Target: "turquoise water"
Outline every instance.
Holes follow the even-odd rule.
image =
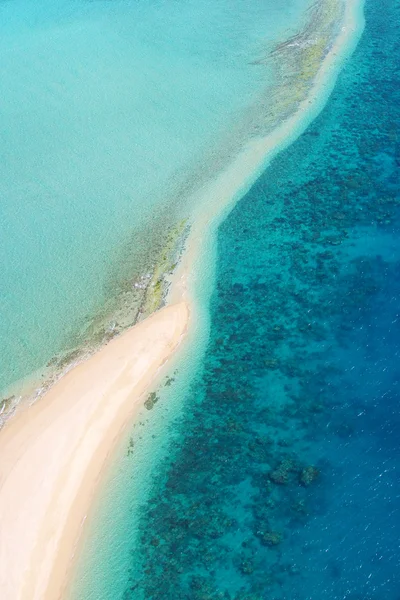
[[[217,283],[210,303],[211,331],[206,353],[177,418],[169,417],[169,446],[156,463],[148,462],[150,486],[139,510],[135,497],[139,473],[135,452],[161,436],[159,421],[173,395],[184,392],[185,372],[160,393],[161,407],[135,428],[118,461],[125,483],[113,497],[115,515],[121,509],[125,521],[116,546],[111,524],[90,535],[103,549],[101,569],[87,574],[92,591],[110,586],[108,598],[167,600],[339,600],[398,600],[400,587],[399,442],[400,187],[399,172],[400,92],[398,59],[400,3],[396,0],[366,0],[366,28],[356,51],[342,72],[326,108],[297,141],[279,155],[218,229]],[[103,558],[110,543],[109,566]]]
[[[151,250],[162,238],[166,228],[192,212],[188,194],[215,173],[224,155],[225,141],[275,75],[267,61],[257,65],[251,63],[295,29],[304,17],[305,0],[285,2],[201,1],[156,2],[60,0],[14,1],[0,3],[0,38],[2,89],[0,120],[2,158],[0,168],[0,247],[2,282],[0,296],[1,317],[0,322],[0,390],[41,368],[56,353],[76,343],[90,328],[90,320],[115,294],[120,280],[138,277],[141,268],[149,268]],[[199,172],[199,164],[208,166]]]

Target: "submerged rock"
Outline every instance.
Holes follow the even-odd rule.
[[[257,534],[262,544],[266,546],[273,547],[279,545],[283,540],[283,536],[280,532],[272,531],[265,531],[267,532],[259,531],[261,532],[257,532]]]
[[[147,410],[151,410],[157,402],[158,402],[159,398],[155,392],[151,392],[144,403],[144,405]]]
[[[269,477],[273,483],[280,485],[287,484],[289,480],[289,476],[291,472],[296,471],[296,465],[292,459],[288,458],[281,461],[277,468],[270,472]]]
[[[308,466],[304,468],[303,468],[300,474],[300,479],[299,477],[300,483],[304,486],[308,486],[312,483],[317,479],[319,475],[319,471],[316,467],[312,466]]]

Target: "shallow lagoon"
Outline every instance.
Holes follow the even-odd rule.
[[[167,225],[173,226],[192,211],[186,199],[199,182],[198,165],[207,162],[210,171],[202,174],[203,180],[211,176],[215,153],[220,154],[222,141],[273,76],[268,65],[253,65],[252,61],[291,31],[303,18],[304,0],[271,3],[219,2],[155,2],[63,0],[30,2],[15,0],[0,5],[0,47],[2,54],[2,103],[0,117],[2,148],[0,196],[0,247],[2,274],[0,335],[1,345],[0,390],[41,367],[59,351],[76,345],[92,327],[91,319],[111,300],[121,281],[137,277],[152,266],[151,252],[160,242]]]

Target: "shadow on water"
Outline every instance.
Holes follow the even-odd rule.
[[[351,62],[344,70],[326,110],[294,145],[279,156],[227,219],[219,231],[218,281],[212,302],[212,335],[201,372],[192,388],[185,415],[176,427],[181,432],[155,477],[153,491],[141,514],[141,546],[133,552],[130,585],[124,599],[183,600],[303,600],[315,598],[358,600],[399,600],[399,457],[400,255],[400,144],[400,75],[397,59],[399,47],[399,6],[394,0],[366,1],[367,29]]]

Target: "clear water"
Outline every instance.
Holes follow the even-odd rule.
[[[273,76],[269,67],[250,64],[272,44],[286,35],[302,20],[305,0],[270,2],[225,1],[219,2],[182,0],[171,2],[148,1],[14,0],[0,3],[0,38],[2,93],[0,112],[1,157],[0,166],[0,252],[1,268],[0,309],[0,390],[38,369],[85,328],[88,318],[104,305],[115,287],[117,276],[126,277],[136,257],[152,248],[166,223],[174,223],[192,210],[184,201],[197,182],[199,164],[210,158],[210,147],[218,154],[218,145]],[[129,255],[126,268],[118,262]],[[212,175],[212,165],[203,178]]]
[[[119,491],[121,502],[114,506],[116,513],[125,504],[125,530],[121,539],[121,554],[113,547],[113,565],[121,562],[125,586],[117,585],[111,598],[165,600],[315,600],[398,600],[400,587],[399,370],[400,342],[400,184],[399,175],[400,85],[398,61],[400,20],[399,0],[366,0],[366,30],[351,61],[347,64],[324,111],[293,145],[277,157],[218,230],[217,284],[211,301],[211,334],[204,360],[186,396],[185,408],[171,426],[169,450],[153,469],[150,490],[138,516],[132,517],[134,484]],[[136,477],[135,446],[121,468]],[[157,436],[157,413],[147,429]],[[130,560],[126,561],[126,544],[132,540]]]

